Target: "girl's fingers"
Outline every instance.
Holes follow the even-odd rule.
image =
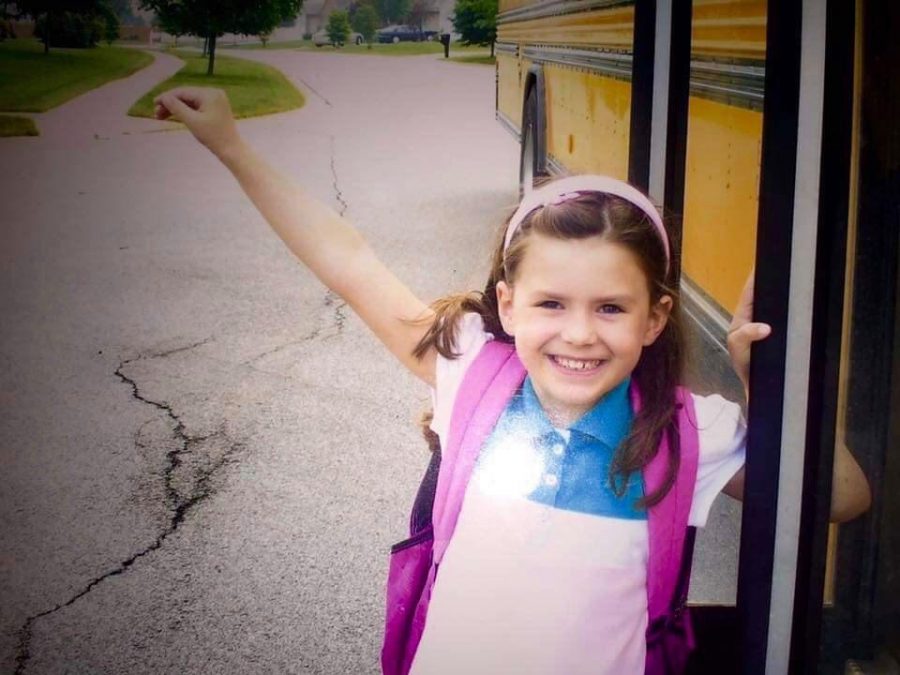
[[[192,87],[179,87],[160,94],[155,100],[157,107],[156,116],[162,120],[171,117],[183,123],[198,140],[216,154],[224,148],[233,143],[238,136],[227,95],[221,89]]]
[[[155,102],[160,102],[165,98],[173,97],[185,103],[194,109],[199,109],[207,93],[212,90],[196,87],[186,87],[182,86],[168,90],[159,95],[155,98]]]
[[[733,317],[731,328],[735,329],[752,320],[754,296],[754,271],[752,268],[743,287]]]
[[[164,120],[168,119],[171,115],[167,108],[159,102],[155,102],[154,107],[154,117],[160,120]]]
[[[765,339],[771,334],[771,326],[767,324],[758,322],[756,323],[747,323],[731,331],[728,335],[727,341],[729,351],[733,358],[739,357],[749,360],[749,354],[752,343]]]
[[[195,109],[183,102],[174,92],[167,92],[159,97],[159,104],[167,110],[170,116],[173,116],[183,122],[187,122],[195,112]]]

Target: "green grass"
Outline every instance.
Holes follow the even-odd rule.
[[[0,137],[27,136],[38,136],[39,132],[33,120],[27,117],[7,115],[0,115]]]
[[[43,54],[43,45],[36,40],[22,38],[0,42],[0,111],[25,112],[44,112],[111,80],[125,77],[150,64],[154,60],[148,53],[134,49],[100,46],[90,49],[71,49],[51,48],[49,54]]]
[[[311,40],[293,40],[280,42],[269,42],[267,48],[258,43],[248,43],[236,45],[221,45],[225,49],[250,50],[271,50],[288,49],[326,53],[371,54],[390,56],[405,56],[429,54],[443,54],[443,46],[439,41],[411,42],[403,42],[392,44],[373,43],[370,50],[366,44],[358,45],[349,44],[339,48],[335,48],[328,45],[316,47]],[[452,43],[450,50],[451,57],[460,52],[483,52],[486,48],[474,46],[463,46],[457,43]]]
[[[449,60],[461,63],[483,65],[495,65],[496,59],[488,54],[475,54],[477,55],[455,56],[451,56]],[[451,54],[453,53],[451,49]]]
[[[207,59],[195,53],[176,51],[172,53],[185,61],[185,66],[169,79],[159,84],[137,101],[129,111],[129,115],[143,117],[153,117],[153,98],[161,92],[177,86],[195,86],[218,87],[227,92],[235,117],[244,118],[275,113],[302,107],[305,102],[303,95],[277,70],[267,65],[221,55],[217,50],[214,76],[206,76]]]

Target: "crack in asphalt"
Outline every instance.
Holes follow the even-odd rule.
[[[342,332],[347,318],[345,310],[348,304],[334,292],[330,290],[326,292],[324,303],[325,307],[333,307],[333,321],[339,335]]]
[[[268,357],[283,351],[293,346],[299,346],[317,339],[322,335],[324,328],[319,326],[298,338],[275,346],[242,362],[241,365],[252,367],[259,362]],[[330,339],[342,333],[347,319],[346,313],[347,303],[332,291],[327,290],[324,297],[323,306],[327,308],[332,308],[332,320],[335,330],[334,334],[327,335],[324,339]]]
[[[322,329],[318,327],[308,333],[295,340],[290,341],[276,346],[261,353],[243,362],[242,365],[248,366],[252,366],[263,359],[286,349],[292,346],[301,345],[305,343],[316,339],[320,334]]]
[[[332,177],[332,184],[335,194],[335,198],[341,206],[339,210],[339,215],[344,216],[348,206],[347,202],[344,200],[342,192],[339,185],[339,181],[336,168],[335,157],[335,140],[334,136],[329,136],[330,142],[330,166]]]
[[[345,312],[347,303],[331,290],[326,290],[323,303],[326,308],[333,308],[332,322],[336,330],[336,334],[341,334],[344,328],[347,317]],[[253,357],[242,364],[250,366],[265,358],[295,345],[300,345],[318,338],[321,334],[323,329],[319,326],[300,338],[274,347]],[[348,208],[339,184],[339,180],[335,160],[335,136],[329,136],[330,150],[330,167],[332,178],[332,186],[336,200],[340,206],[339,215],[343,216]]]
[[[333,186],[336,200],[341,206],[339,213],[343,218],[348,208],[348,204],[345,200],[340,187],[336,164],[335,137],[330,135],[330,164],[333,181]],[[334,306],[334,314],[333,319],[339,335],[343,330],[347,315],[343,312],[347,305],[337,294],[330,290],[326,292],[325,303],[326,307]]]
[[[171,513],[168,524],[151,544],[120,563],[113,569],[93,579],[82,589],[65,602],[27,618],[20,631],[15,660],[15,675],[23,675],[31,656],[31,644],[34,623],[40,619],[72,605],[107,579],[123,574],[137,561],[160,548],[164,542],[184,521],[189,511],[215,493],[210,482],[222,467],[230,463],[235,454],[243,448],[242,444],[231,441],[220,457],[208,466],[200,468],[196,473],[186,494],[182,495],[175,484],[176,471],[182,464],[182,457],[191,454],[197,445],[214,438],[228,438],[222,430],[203,436],[192,436],[186,433],[184,423],[168,403],[156,401],[143,396],[135,380],[127,376],[123,371],[129,365],[139,360],[162,358],[193,349],[211,341],[207,340],[162,352],[145,354],[121,362],[114,373],[121,381],[131,387],[133,398],[162,411],[174,423],[173,436],[180,441],[179,447],[166,453],[167,464],[163,473],[168,507]]]
[[[328,107],[332,107],[332,103],[323,95],[310,85],[307,81],[300,77],[295,76],[298,81],[312,93],[324,102]]]

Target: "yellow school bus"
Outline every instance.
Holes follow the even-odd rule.
[[[690,86],[682,212],[682,292],[686,312],[709,341],[723,348],[730,314],[753,263],[758,197],[765,51],[766,3],[759,0],[694,0],[691,19]],[[498,121],[520,139],[522,147],[520,169],[522,188],[527,190],[535,176],[574,173],[601,173],[628,180],[632,125],[632,74],[635,34],[635,3],[612,0],[499,0],[496,54],[497,84],[496,113]],[[650,194],[661,203],[662,195]]]

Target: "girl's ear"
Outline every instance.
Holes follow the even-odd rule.
[[[496,293],[499,318],[504,331],[510,336],[514,336],[513,303],[513,288],[503,280],[496,283]]]
[[[663,295],[658,302],[651,306],[647,328],[644,338],[643,345],[646,346],[653,344],[665,327],[673,306],[673,301],[671,296]]]

